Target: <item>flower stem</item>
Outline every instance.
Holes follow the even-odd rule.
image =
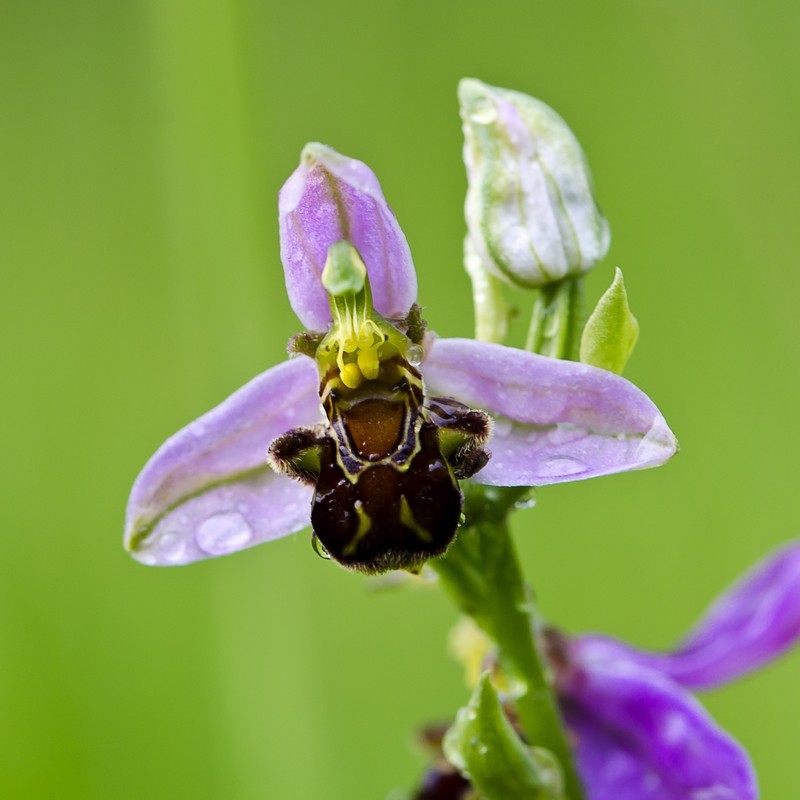
[[[546,285],[539,289],[534,304],[525,349],[537,353],[553,358],[577,360],[583,319],[582,309],[583,279],[568,277],[556,283]]]
[[[442,584],[464,613],[468,614],[498,645],[502,666],[513,684],[522,690],[514,697],[519,717],[530,744],[549,750],[560,762],[563,773],[566,799],[580,800],[584,797],[555,698],[536,644],[537,617],[531,591],[525,584],[509,530],[508,513],[529,489],[472,486],[467,497],[467,522],[445,557],[430,563],[440,576]]]

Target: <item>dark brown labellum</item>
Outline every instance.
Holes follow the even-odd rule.
[[[463,499],[457,480],[475,474],[489,458],[482,446],[488,437],[490,423],[486,415],[447,398],[424,398],[421,374],[398,355],[381,365],[378,378],[353,389],[343,386],[335,370],[322,381],[320,394],[329,424],[313,428],[294,429],[275,440],[269,449],[271,462],[290,475],[315,485],[311,520],[317,547],[344,566],[364,573],[382,573],[395,568],[417,572],[428,559],[443,554],[453,539],[461,519]]]

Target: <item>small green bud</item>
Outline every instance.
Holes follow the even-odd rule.
[[[469,234],[485,268],[505,281],[527,288],[537,288],[570,276],[581,276],[606,254],[610,241],[610,232],[606,221],[595,204],[590,173],[580,145],[564,121],[543,102],[518,92],[491,87],[475,79],[463,79],[458,88],[465,140],[464,155],[468,177],[466,215]]]
[[[618,267],[611,286],[601,297],[583,329],[580,348],[580,361],[621,375],[639,336],[639,326],[629,307],[622,272]]]
[[[459,711],[455,721],[445,736],[443,743],[444,754],[448,761],[467,777],[486,800],[517,800],[522,797],[531,800],[563,800],[563,792],[561,774],[557,761],[549,752],[538,748],[529,748],[524,745],[504,715],[497,693],[486,672],[482,676],[467,706]]]

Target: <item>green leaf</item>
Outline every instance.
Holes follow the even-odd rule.
[[[489,678],[489,672],[484,672],[467,706],[459,711],[455,721],[445,736],[443,744],[444,753],[449,762],[468,778],[486,800],[518,800],[523,797],[532,800],[563,800],[561,773],[556,759],[546,750],[525,747],[505,716],[496,691]]]
[[[621,269],[617,268],[613,282],[600,299],[584,327],[580,348],[580,361],[621,375],[639,336],[639,326],[629,307]]]

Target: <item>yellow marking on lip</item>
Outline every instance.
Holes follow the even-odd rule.
[[[355,551],[359,542],[371,530],[372,523],[364,508],[361,500],[357,500],[354,505],[354,509],[359,517],[359,523],[358,528],[352,540],[343,550],[343,556],[351,556]]]
[[[400,522],[413,531],[424,543],[430,543],[434,540],[432,534],[426,529],[416,523],[412,510],[405,495],[402,495],[400,501]]]

